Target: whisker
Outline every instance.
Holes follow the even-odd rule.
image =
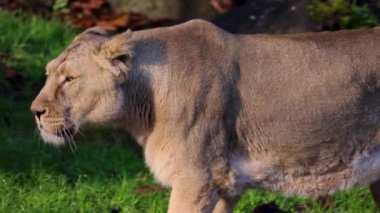
[[[68,135],[71,139],[72,143],[74,147],[75,152],[77,150],[77,146],[73,136],[68,130]]]
[[[64,118],[68,120],[69,121],[64,123],[66,123],[68,128],[72,128],[76,126],[73,124],[75,122],[70,118],[68,117]],[[79,133],[82,137],[86,138],[87,137],[83,134],[85,133],[83,133],[78,129],[76,129],[77,133]]]
[[[64,131],[67,136],[67,137],[70,142],[70,139],[73,145],[75,150],[77,150],[77,147],[74,139],[72,134],[68,128],[66,128],[70,125],[68,123],[64,123]]]
[[[66,122],[63,124],[65,128],[73,128],[74,126],[74,125]]]
[[[38,150],[41,150],[41,145],[42,139],[40,133],[39,135],[39,130],[36,125],[34,132],[33,141],[37,141],[38,143]]]
[[[73,125],[74,121],[70,118],[69,117],[65,117],[65,120],[69,121],[64,123],[69,124]]]
[[[66,133],[66,129],[64,126],[63,131],[64,132],[62,132],[64,136],[64,137],[67,141],[69,145],[71,152],[74,153],[74,151],[71,143],[70,136],[69,138],[67,131]]]
[[[63,137],[64,139],[64,141],[66,141],[66,137],[64,133],[64,132],[61,131],[57,129],[56,131],[59,137]],[[71,147],[70,143],[69,144]]]
[[[71,150],[74,154],[74,151],[72,145],[73,144],[72,139],[70,135],[69,131],[65,126],[65,124],[63,130],[63,131],[68,142]]]
[[[38,134],[38,130],[37,125],[34,130],[33,142],[34,141],[38,140],[37,139]]]
[[[63,137],[65,140],[64,134],[63,136],[62,132],[57,129],[56,132],[57,133],[59,137]]]
[[[83,134],[79,129],[77,131],[80,135],[86,139],[87,138],[85,134],[84,136],[84,132]]]

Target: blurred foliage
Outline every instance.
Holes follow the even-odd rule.
[[[67,7],[69,2],[69,0],[57,0],[54,2],[53,9],[55,10],[59,10]]]
[[[166,17],[166,15],[159,18],[149,18],[150,12],[144,10],[140,11],[137,9],[135,10],[140,12],[133,12],[135,9],[121,10],[119,7],[129,2],[128,0],[118,2],[107,0],[56,0],[53,6],[54,17],[58,17],[63,21],[72,25],[78,28],[85,29],[94,26],[98,26],[108,30],[115,31],[119,30],[120,31],[128,29],[142,29],[175,24],[175,20]],[[151,0],[139,1],[138,5],[143,5],[153,3],[149,1]],[[115,5],[111,4],[115,2]]]
[[[18,89],[30,90],[30,84],[37,82],[43,78],[45,72],[44,70],[46,63],[63,51],[64,47],[68,45],[73,38],[76,32],[71,27],[56,20],[47,21],[37,16],[28,16],[20,14],[16,16],[14,14],[0,10],[0,67],[1,73],[0,88],[6,93],[13,90],[8,84],[18,84],[23,86]],[[22,80],[24,82],[18,82]]]
[[[356,1],[340,0],[313,0],[308,7],[310,16],[321,24],[323,30],[335,30],[344,29],[365,28],[377,26],[379,22],[373,11],[369,7],[367,4],[360,5]]]
[[[50,60],[52,56],[57,56],[72,39],[74,36],[74,31],[69,31],[70,27],[54,20],[48,22],[36,16],[29,17],[21,15],[15,16],[7,12],[0,12],[0,20],[5,20],[0,22],[0,51],[7,60],[5,62],[7,66],[24,71],[27,76],[35,79],[44,75],[43,72],[45,64]]]

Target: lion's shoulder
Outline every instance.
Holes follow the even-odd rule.
[[[139,38],[161,38],[165,40],[177,40],[183,42],[190,39],[190,40],[194,38],[198,39],[217,40],[222,39],[229,36],[226,35],[233,35],[225,31],[212,23],[208,21],[200,19],[194,19],[183,23],[176,25],[168,27],[163,27],[134,32],[135,36]]]
[[[231,35],[233,35],[226,31],[225,31],[212,23],[208,21],[200,19],[193,19],[182,24],[178,25],[178,30],[191,31],[192,33],[201,34],[205,37],[209,36],[212,37],[219,35],[222,36]]]
[[[206,29],[221,30],[217,26],[210,22],[205,20],[199,19],[193,19],[188,21],[176,26],[180,26],[188,28],[202,29]]]

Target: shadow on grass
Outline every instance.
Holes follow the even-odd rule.
[[[29,101],[12,101],[0,97],[0,190],[3,194],[0,198],[0,213],[11,208],[17,212],[27,208],[29,212],[139,212],[166,212],[168,200],[168,191],[157,186],[145,166],[141,148],[128,135],[125,131],[114,129],[90,129],[83,132],[84,137],[79,135],[76,139],[77,149],[73,152],[68,145],[59,148],[46,144],[38,139],[38,134],[35,130],[34,118],[29,111]]]
[[[65,175],[68,179],[74,181],[83,175],[89,178],[113,178],[121,175],[125,178],[133,178],[141,172],[146,172],[141,149],[125,131],[114,129],[91,129],[83,132],[84,136],[78,135],[76,139],[77,148],[71,147],[67,144],[62,147],[56,147],[46,144],[40,140],[34,124],[34,119],[29,110],[29,105],[27,101],[18,102],[2,99],[0,103],[1,120],[0,125],[0,171],[3,173],[11,173],[23,176],[27,176],[39,170]]]

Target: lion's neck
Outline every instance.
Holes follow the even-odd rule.
[[[133,71],[127,77],[124,87],[125,97],[124,122],[123,126],[136,138],[140,145],[144,146],[145,142],[144,138],[148,135],[152,128],[154,120],[153,97],[152,91],[149,85],[149,78],[141,72]]]

